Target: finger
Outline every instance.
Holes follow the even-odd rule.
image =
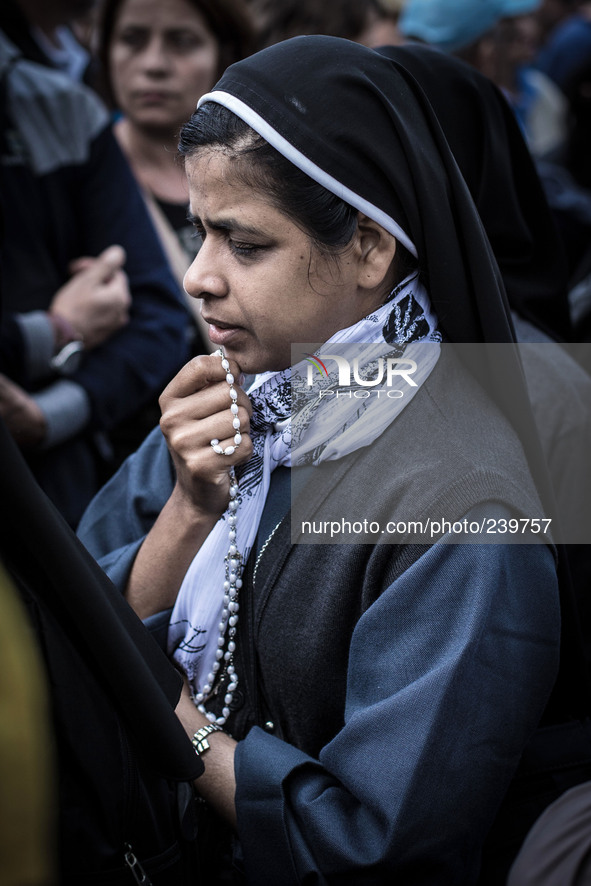
[[[96,259],[95,257],[84,256],[73,260],[69,263],[68,268],[70,275],[74,275],[89,268],[95,263]]]
[[[186,364],[163,392],[162,397],[166,400],[173,398],[183,398],[223,381],[225,385],[225,390],[229,401],[229,385],[227,381],[228,372],[222,367],[219,354],[197,356]],[[238,365],[235,361],[230,361],[230,373],[235,380],[233,386],[238,394],[240,390],[238,383],[240,372]]]
[[[100,293],[105,300],[116,302],[121,306],[127,308],[131,307],[132,301],[131,294],[129,290],[128,277],[124,271],[118,270],[105,282],[100,285]]]
[[[212,449],[211,440],[216,440],[215,434],[220,433],[213,418],[204,422],[190,422],[174,427],[170,433],[163,431],[171,456],[176,467],[177,479],[182,485],[186,485],[188,479],[190,487],[194,482],[203,483],[212,490],[221,483],[225,488],[228,481],[228,469],[233,466],[244,463],[251,458],[253,449],[251,438],[247,433],[243,435],[239,447],[233,441],[233,437],[224,439],[222,451],[228,450],[228,455],[220,454]]]
[[[250,420],[249,413],[243,406],[239,406],[236,415],[225,409],[211,414],[198,415],[200,404],[190,404],[183,409],[173,407],[163,412],[160,421],[161,430],[171,448],[180,453],[192,452],[200,448],[208,448],[212,439],[228,440],[227,446],[232,445],[231,441],[238,433],[243,437],[249,434],[250,428]],[[236,421],[237,427],[232,423]]]
[[[173,457],[180,458],[194,476],[206,477],[210,483],[215,476],[225,476],[229,467],[248,461],[252,454],[253,446],[249,433],[242,434],[239,444],[235,443],[235,435],[228,437],[216,437],[215,433],[220,433],[211,424],[206,428],[205,423],[191,423],[178,428],[166,439]]]
[[[223,417],[231,427],[234,418],[238,418],[243,426],[252,413],[252,405],[248,397],[241,388],[236,388],[236,401],[230,397],[228,385],[224,382],[218,382],[190,395],[183,397],[160,397],[160,405],[163,416],[168,416],[172,422],[180,423],[184,420],[204,420],[216,415]],[[232,408],[235,403],[237,408]]]
[[[100,273],[112,273],[122,268],[126,260],[126,251],[119,245],[115,244],[106,248],[104,251],[97,256],[82,256],[72,260],[68,266],[70,273],[73,274],[93,268],[98,264]]]
[[[228,466],[246,461],[251,457],[253,450],[252,440],[249,434],[245,433],[241,431],[234,431],[232,436],[228,437],[213,437],[210,441],[210,446],[212,451],[218,458],[218,466],[220,461]]]
[[[80,273],[88,275],[89,282],[105,283],[109,281],[117,271],[121,270],[126,260],[126,254],[124,248],[118,245],[112,245],[106,249],[90,262],[85,259],[78,260],[84,265]]]
[[[201,425],[203,435],[208,443],[213,439],[217,439],[222,441],[227,440],[227,445],[231,445],[231,441],[236,435],[244,436],[250,433],[250,416],[246,409],[242,406],[240,406],[237,413],[232,413],[228,410],[225,410],[202,420]],[[235,446],[241,440],[234,440]]]
[[[17,391],[22,390],[15,383],[6,376],[0,374],[0,395],[7,397],[12,397]]]
[[[124,248],[117,244],[115,244],[108,247],[97,257],[97,261],[115,271],[120,269],[124,266],[127,256]]]
[[[223,450],[229,447],[248,449],[252,446],[248,423],[238,431],[225,419],[216,416],[201,422],[187,422],[170,428],[166,428],[166,421],[162,422],[164,435],[171,449],[182,458],[194,459],[199,452],[206,454],[220,454],[213,450],[214,445],[221,445]],[[219,459],[213,459],[212,464],[219,468],[224,464]],[[239,441],[235,440],[239,434]],[[215,444],[211,441],[219,441]]]

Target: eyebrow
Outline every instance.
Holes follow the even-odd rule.
[[[230,231],[253,236],[265,236],[261,230],[255,227],[243,223],[231,217],[226,219],[215,221],[208,219],[202,220],[200,217],[187,212],[187,220],[197,227],[204,227],[204,220],[206,226],[214,231]]]

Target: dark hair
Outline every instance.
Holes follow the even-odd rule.
[[[201,148],[210,147],[222,150],[236,160],[247,159],[251,162],[236,162],[234,172],[245,185],[265,193],[272,204],[308,235],[317,249],[325,255],[339,255],[353,239],[357,224],[357,210],[316,182],[289,161],[241,119],[224,107],[214,102],[205,102],[184,126],[180,132],[179,151],[183,157],[190,157]],[[397,277],[402,280],[416,265],[415,259],[398,240],[396,254]]]
[[[255,49],[255,28],[247,0],[187,0],[203,17],[207,26],[217,41],[219,48],[219,63],[216,78],[217,80],[228,66],[251,54]],[[109,102],[114,105],[114,93],[110,77],[109,57],[115,24],[121,8],[125,0],[103,0],[99,24],[98,55],[101,64],[104,83],[102,91]]]
[[[298,35],[323,34],[355,40],[375,21],[385,18],[387,14],[378,0],[324,0],[250,0],[250,4],[255,14],[258,24],[259,47],[263,48]]]

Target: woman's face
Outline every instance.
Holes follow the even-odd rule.
[[[209,328],[209,336],[214,345],[223,345],[227,355],[236,360],[244,373],[283,369],[291,364],[291,343],[323,343],[337,331],[354,324],[380,303],[374,292],[367,292],[358,286],[359,254],[355,238],[344,254],[337,257],[322,257],[307,236],[286,216],[267,201],[264,194],[242,184],[233,171],[236,164],[220,151],[202,149],[186,162],[190,191],[190,208],[197,227],[204,237],[203,243],[183,282],[188,295],[203,299],[201,313]]]
[[[216,80],[219,60],[219,47],[214,35],[208,30],[204,18],[191,3],[180,0],[124,0],[115,23],[110,48],[110,74],[117,105],[130,121],[140,127],[176,133],[180,127],[193,112],[199,97],[209,90]]]

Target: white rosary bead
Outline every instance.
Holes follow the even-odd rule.
[[[237,416],[238,410],[237,400],[238,394],[233,386],[234,382],[234,376],[229,370],[229,362],[221,349],[217,352],[222,358],[222,366],[226,371],[226,380],[229,385],[229,392],[231,400],[232,426],[236,432],[234,436],[234,445],[222,447],[219,439],[215,438],[210,441],[210,445],[215,453],[226,457],[233,455],[243,439],[240,430],[240,421]]]
[[[195,704],[210,722],[223,726],[230,715],[233,697],[238,685],[238,679],[233,662],[233,654],[236,649],[235,637],[239,606],[237,599],[239,590],[242,586],[242,558],[235,543],[237,536],[237,517],[239,488],[234,467],[231,467],[227,523],[229,544],[226,560],[226,578],[223,584],[224,591],[222,616],[218,626],[219,633],[215,658],[205,684],[194,697]],[[217,353],[222,357],[221,364],[226,374],[231,402],[232,426],[235,431],[234,444],[223,448],[216,437],[210,441],[212,449],[218,454],[225,456],[233,455],[242,441],[237,401],[238,395],[234,387],[234,377],[230,370],[230,365],[221,348]],[[205,703],[212,691],[216,677],[220,672],[223,663],[229,679],[223,701],[222,715],[218,717],[205,709]]]

